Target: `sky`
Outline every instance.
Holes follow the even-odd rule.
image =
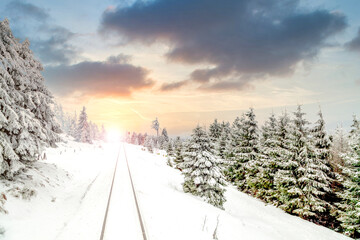
[[[0,19],[8,18],[14,35],[22,41],[28,37],[35,56],[43,63],[46,84],[66,111],[72,114],[86,105],[89,119],[110,129],[155,133],[150,127],[151,121],[158,117],[161,128],[167,128],[170,135],[189,135],[196,125],[208,126],[214,119],[230,122],[253,106],[260,126],[272,112],[279,116],[285,111],[291,113],[301,104],[310,122],[315,122],[320,107],[330,132],[340,125],[349,129],[353,114],[360,115],[360,16],[357,11],[360,7],[359,0],[222,0],[121,0],[67,0],[57,1],[35,0],[1,0],[0,5]]]

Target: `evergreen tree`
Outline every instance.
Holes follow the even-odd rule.
[[[153,153],[154,151],[155,143],[152,136],[148,135],[147,135],[145,139],[144,146],[145,147],[147,148],[150,153]]]
[[[62,132],[66,132],[67,130],[66,117],[65,115],[62,107],[61,104],[59,104],[55,102],[54,105],[54,115],[56,120],[62,131]]]
[[[279,153],[277,164],[278,165],[278,169],[275,174],[274,179],[275,190],[273,203],[281,208],[286,211],[292,212],[293,206],[297,205],[298,196],[301,191],[298,186],[295,172],[299,165],[293,158],[293,150],[292,146],[293,142],[292,135],[292,128],[290,120],[286,112],[281,116],[279,117],[277,131],[277,137],[279,149],[278,153]]]
[[[353,124],[352,126],[352,130],[349,146],[350,144],[350,150],[343,156],[345,161],[345,165],[343,169],[344,180],[344,191],[339,194],[343,200],[339,205],[341,210],[338,219],[341,223],[344,233],[349,236],[355,238],[360,238],[360,131],[357,131],[357,126]]]
[[[152,120],[152,123],[151,128],[155,129],[157,133],[157,138],[159,135],[159,133],[160,125],[157,117],[153,122]]]
[[[185,147],[183,143],[180,138],[181,137],[177,137],[174,144],[174,165],[177,169],[182,170],[182,164],[184,161],[183,150]]]
[[[86,109],[84,106],[79,116],[77,134],[77,141],[85,143],[92,143],[90,133],[90,129],[87,116]]]
[[[162,134],[163,137],[165,142],[168,143],[169,142],[169,138],[168,133],[166,128],[163,128],[161,136]]]
[[[311,131],[312,135],[311,138],[314,149],[313,162],[311,166],[314,170],[313,170],[315,175],[312,175],[311,178],[314,182],[314,188],[318,191],[315,194],[316,197],[320,199],[321,205],[326,208],[319,211],[315,209],[317,215],[318,221],[329,221],[331,213],[334,209],[333,204],[336,199],[336,196],[331,186],[336,180],[336,176],[330,164],[331,154],[330,150],[331,146],[331,142],[330,138],[327,134],[325,128],[325,122],[321,111],[318,112],[319,118],[314,127]],[[320,211],[322,214],[318,215]]]
[[[101,140],[106,141],[107,135],[106,129],[105,128],[103,124],[102,125],[101,129],[100,138]]]
[[[199,126],[193,130],[187,151],[184,154],[184,161],[182,165],[185,178],[183,185],[184,192],[189,192],[202,198],[209,203],[217,207],[222,208],[225,201],[224,194],[225,189],[221,186],[225,184],[219,165],[221,162],[214,153],[214,149],[207,133]]]
[[[241,118],[237,117],[234,121],[231,127],[230,135],[229,136],[230,140],[229,140],[227,145],[226,146],[225,157],[226,155],[226,162],[228,166],[228,169],[224,171],[224,175],[225,175],[228,181],[234,183],[235,181],[239,176],[237,174],[239,173],[235,170],[239,167],[239,165],[236,159],[236,156],[239,151],[239,147],[241,143],[242,122],[244,122],[244,114]]]
[[[349,149],[348,137],[341,125],[336,127],[333,137],[332,135],[333,143],[331,147],[331,156],[332,154],[331,163],[332,167],[338,172],[340,172],[340,168],[345,165],[344,164],[343,156],[346,154]]]
[[[76,111],[72,117],[71,116],[67,117],[69,118],[69,130],[68,134],[76,139],[77,135],[77,116]]]
[[[324,171],[327,171],[327,166],[322,162],[317,159],[316,153],[313,145],[309,138],[309,130],[307,127],[308,122],[304,117],[305,113],[302,112],[301,106],[298,106],[297,111],[293,114],[295,115],[293,133],[292,131],[293,139],[294,160],[298,163],[299,166],[296,170],[297,183],[301,190],[299,193],[298,199],[295,204],[293,212],[307,219],[314,219],[321,213],[325,212],[329,206],[327,202],[323,200],[323,196],[328,192],[331,192],[329,180]]]
[[[255,119],[255,115],[251,107],[250,110],[245,113],[239,124],[238,122],[239,127],[238,132],[235,132],[237,138],[237,146],[235,146],[236,150],[235,149],[234,156],[235,160],[230,169],[229,173],[232,175],[231,179],[234,179],[236,185],[240,190],[245,191],[255,187],[257,180],[256,175],[261,165],[259,149],[259,139],[257,123]]]
[[[54,114],[51,108],[53,102],[51,93],[49,92],[44,84],[44,79],[40,73],[43,69],[41,63],[34,58],[29,46],[30,44],[28,40],[21,43],[14,37],[10,29],[8,20],[6,19],[0,23],[0,119],[0,177],[11,179],[24,168],[29,163],[38,159],[45,146],[56,146],[55,143],[60,140],[58,134],[60,129],[54,118]]]
[[[218,156],[225,161],[226,161],[227,157],[227,152],[228,154],[227,147],[229,141],[228,139],[228,135],[226,131],[227,130],[222,129],[220,137],[218,141],[216,149],[217,151]]]
[[[219,124],[216,118],[212,124],[210,124],[209,131],[209,136],[211,141],[216,142],[217,142],[221,135],[222,129],[220,122]]]
[[[276,173],[279,168],[278,163],[280,160],[280,151],[281,153],[279,138],[278,123],[276,118],[274,114],[271,114],[269,118],[265,123],[262,129],[261,147],[262,157],[261,156],[262,164],[258,171],[257,176],[256,188],[258,189],[257,196],[264,199],[268,202],[272,202],[275,194],[274,179]]]
[[[167,157],[167,164],[171,167],[175,166],[174,165],[173,159],[174,157],[174,150],[173,143],[172,139],[169,139],[169,140],[166,147]]]
[[[130,142],[131,140],[131,144],[135,144],[137,138],[137,134],[134,132],[133,131],[131,138]]]

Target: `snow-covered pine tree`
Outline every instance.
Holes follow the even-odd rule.
[[[234,172],[236,177],[235,178],[235,183],[238,188],[243,191],[250,190],[248,189],[253,188],[253,192],[256,191],[255,186],[258,181],[256,178],[256,174],[257,174],[261,165],[261,155],[259,149],[259,138],[257,122],[255,119],[253,108],[250,108],[244,115],[242,119],[240,134],[240,143],[237,147],[235,158]]]
[[[167,155],[173,157],[174,155],[174,143],[173,139],[169,139],[168,143],[166,147],[166,149]]]
[[[68,134],[74,138],[75,139],[76,139],[77,129],[77,116],[76,111],[73,116],[68,115],[69,126],[69,130]]]
[[[183,142],[180,137],[176,137],[174,144],[174,158],[173,163],[174,161],[174,167],[180,170],[182,170],[182,162],[183,164],[184,160],[183,152],[185,148],[186,150],[187,144],[183,143]]]
[[[294,160],[300,165],[296,170],[297,183],[300,189],[298,199],[294,207],[293,213],[295,213],[305,218],[312,220],[318,218],[318,215],[327,211],[329,204],[322,199],[325,194],[331,190],[329,181],[324,171],[327,169],[326,165],[317,159],[313,142],[311,141],[309,136],[310,132],[307,126],[308,122],[304,117],[305,113],[303,113],[300,104],[294,114],[295,117],[293,121],[294,127],[292,132],[293,142]]]
[[[169,141],[169,138],[168,133],[166,128],[163,128],[161,136],[162,135],[163,136],[166,143],[170,142]]]
[[[222,161],[218,158],[214,152],[214,149],[207,133],[198,125],[193,131],[188,147],[184,155],[184,161],[182,165],[184,177],[185,177],[183,185],[184,192],[189,192],[202,198],[209,203],[219,208],[223,209],[223,204],[225,201],[224,195],[225,189],[222,187],[225,183],[221,170],[219,166]]]
[[[225,153],[226,157],[226,162],[228,166],[228,169],[223,172],[225,176],[229,182],[234,183],[238,176],[237,177],[238,172],[235,170],[239,167],[236,160],[236,156],[239,150],[239,147],[241,143],[242,125],[244,121],[244,116],[243,114],[241,118],[237,117],[234,121],[231,127],[228,144],[226,145],[226,149]]]
[[[338,219],[341,223],[344,233],[349,236],[357,239],[360,238],[360,128],[357,122],[356,118],[354,118],[349,141],[349,151],[342,156],[345,162],[343,169],[344,183],[343,182],[344,190],[338,195],[344,200],[338,205],[341,210]]]
[[[62,131],[62,132],[66,132],[66,117],[65,115],[61,104],[54,102],[54,112],[55,118]]]
[[[101,129],[100,138],[102,141],[106,141],[107,139],[107,133],[105,128],[103,124],[102,123]]]
[[[130,139],[131,143],[131,144],[135,144],[137,137],[137,135],[134,131],[131,136],[131,141]]]
[[[221,130],[225,132],[228,137],[229,137],[231,133],[231,129],[230,124],[229,122],[222,121],[221,126]]]
[[[321,208],[321,212],[315,209],[317,216],[317,220],[325,224],[329,221],[334,221],[335,219],[331,220],[331,212],[336,209],[334,207],[334,203],[336,200],[336,195],[333,190],[331,186],[336,180],[336,176],[330,164],[331,154],[330,150],[331,146],[331,141],[325,130],[325,122],[321,110],[320,110],[318,114],[319,118],[311,130],[311,138],[314,149],[313,161],[311,164],[310,168],[312,168],[313,174],[310,173],[310,177],[314,182],[314,187],[317,191],[313,193],[316,197],[320,199],[321,205],[326,208],[324,209]],[[323,201],[327,203],[321,202]]]
[[[159,136],[159,132],[160,126],[157,116],[156,118],[153,122],[152,120],[151,129],[152,127],[155,131],[156,129],[157,134],[157,138]]]
[[[227,157],[227,146],[229,143],[228,135],[225,129],[222,129],[221,134],[217,143],[216,150],[219,157],[225,161],[226,161]]]
[[[44,80],[40,73],[43,70],[40,62],[34,59],[27,40],[21,43],[14,37],[10,29],[8,20],[6,19],[0,23],[0,119],[0,177],[11,179],[24,168],[27,163],[37,160],[42,151],[44,146],[55,146],[55,143],[60,140],[58,133],[61,131],[54,118],[54,114],[50,106],[52,103],[52,96],[44,84]]]
[[[144,137],[142,133],[139,133],[138,136],[138,140],[137,138],[138,145],[143,145],[143,139]]]
[[[277,164],[279,169],[276,172],[274,178],[274,183],[275,187],[273,203],[281,208],[286,211],[291,213],[295,205],[297,205],[298,197],[301,192],[297,184],[296,171],[299,165],[293,158],[293,149],[292,128],[291,121],[286,112],[278,118],[277,135],[279,150],[279,154]]]
[[[90,129],[88,121],[88,119],[85,106],[84,106],[79,116],[77,132],[77,141],[85,143],[92,143],[90,135]]]
[[[147,148],[150,153],[153,153],[154,152],[155,142],[152,136],[148,135],[147,135],[145,139],[144,146],[145,147]]]
[[[262,128],[261,146],[261,150],[262,156],[260,157],[263,165],[259,167],[259,171],[257,174],[257,182],[255,182],[257,191],[256,195],[261,198],[268,202],[273,202],[275,193],[274,184],[274,178],[276,173],[279,168],[278,163],[280,159],[280,147],[278,127],[278,123],[273,112]]]
[[[175,166],[174,165],[173,158],[174,160],[174,148],[173,144],[174,144],[172,139],[169,139],[169,140],[166,146],[167,158],[167,164],[171,167]]]
[[[210,140],[214,142],[214,143],[217,142],[221,135],[222,129],[221,125],[218,121],[216,118],[212,124],[210,124],[209,129],[209,134]]]
[[[335,129],[335,133],[332,136],[331,154],[332,155],[331,162],[332,167],[338,172],[340,172],[341,165],[342,166],[344,166],[344,162],[343,157],[347,152],[349,149],[348,137],[347,134],[341,125]]]

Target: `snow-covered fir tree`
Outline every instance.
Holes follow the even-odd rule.
[[[138,138],[136,133],[134,131],[131,136],[130,142],[131,144],[135,144],[135,143],[137,139]]]
[[[344,183],[343,184],[345,190],[339,194],[343,200],[339,205],[339,207],[341,210],[338,219],[341,223],[341,225],[345,234],[356,239],[360,237],[360,127],[355,117],[354,119],[350,133],[349,146],[349,151],[343,155],[345,165],[343,168]]]
[[[257,181],[255,182],[255,186],[258,191],[257,191],[256,195],[261,198],[268,202],[272,202],[275,194],[274,183],[274,178],[276,173],[278,169],[278,163],[280,160],[280,151],[281,153],[279,138],[279,132],[278,123],[276,118],[273,112],[262,128],[261,145],[261,151],[262,155],[260,156],[262,163],[257,174]]]
[[[41,63],[34,58],[30,48],[30,44],[28,40],[21,43],[14,37],[10,29],[8,20],[6,19],[0,23],[0,119],[0,177],[11,179],[25,167],[25,165],[38,159],[45,146],[55,146],[55,143],[60,140],[58,135],[60,128],[55,119],[51,106],[53,99],[51,94],[44,84],[44,79],[40,73],[43,69]]]
[[[207,133],[198,125],[193,131],[189,144],[184,154],[184,161],[182,164],[183,173],[185,178],[183,185],[184,192],[189,192],[202,198],[209,203],[217,207],[222,208],[225,201],[224,194],[225,190],[223,186],[225,183],[221,170],[219,166],[222,161],[218,158],[214,152],[214,149]]]
[[[303,217],[310,219],[314,219],[320,214],[327,211],[329,204],[322,199],[327,192],[331,192],[330,183],[325,171],[329,169],[323,162],[318,159],[313,145],[309,137],[310,132],[307,126],[308,122],[304,117],[305,113],[303,113],[300,104],[294,113],[293,128],[292,135],[293,139],[292,144],[294,161],[295,159],[299,166],[296,170],[297,183],[299,187],[298,197],[293,207],[294,207],[293,212]]]
[[[331,141],[325,129],[325,122],[321,110],[320,110],[318,114],[319,118],[311,130],[311,138],[314,149],[313,161],[312,166],[314,173],[318,176],[312,176],[315,182],[315,187],[317,191],[316,197],[327,202],[324,204],[320,204],[326,208],[321,210],[316,213],[322,212],[321,216],[316,217],[322,221],[329,221],[330,212],[334,209],[333,205],[333,201],[335,194],[332,189],[332,183],[336,180],[336,176],[332,168],[330,163],[331,155]]]
[[[228,154],[227,147],[228,143],[229,145],[229,136],[225,129],[222,129],[220,136],[217,142],[216,148],[218,156],[225,161],[226,161],[227,157],[227,152]]]
[[[336,169],[339,173],[339,167],[344,166],[344,162],[343,157],[349,150],[349,147],[348,136],[344,129],[340,124],[335,130],[334,134],[332,136],[332,140],[331,153],[332,157],[331,160],[331,164],[335,170]]]
[[[169,139],[169,140],[166,146],[167,158],[167,164],[171,167],[175,166],[174,165],[173,158],[174,160],[174,146],[173,146],[174,144],[172,139]]]
[[[162,132],[161,136],[162,135],[166,143],[169,142],[169,136],[166,128],[163,128]]]
[[[63,132],[67,132],[67,120],[61,104],[55,102],[54,105],[54,112],[55,118],[62,131]]]
[[[153,137],[149,135],[147,135],[144,142],[144,147],[146,147],[150,153],[153,153],[154,152],[155,144],[156,144]]]
[[[160,124],[159,122],[157,116],[156,118],[153,122],[152,120],[151,128],[155,130],[157,134],[157,138],[159,135]]]
[[[216,118],[212,124],[210,124],[209,129],[209,136],[211,140],[211,141],[216,142],[217,142],[221,135],[222,129],[221,125],[218,121]]]
[[[103,124],[102,123],[100,137],[101,140],[106,141],[107,139],[107,133],[105,128]]]
[[[275,174],[274,179],[274,187],[275,185],[274,198],[273,203],[281,208],[286,211],[292,212],[293,206],[297,204],[297,197],[301,191],[298,186],[296,176],[296,170],[299,166],[293,157],[292,127],[290,118],[286,112],[278,118],[277,135],[278,145],[279,149],[278,154],[279,154],[277,162],[278,168]]]
[[[90,133],[90,129],[87,116],[86,109],[84,106],[79,116],[79,118],[77,126],[77,141],[85,143],[92,143]]]
[[[183,150],[186,149],[187,144],[182,141],[180,137],[176,137],[174,144],[174,158],[173,163],[174,161],[174,167],[180,170],[182,170],[182,164],[184,161]]]
[[[230,174],[232,179],[240,190],[247,190],[250,188],[255,188],[256,182],[257,182],[256,175],[259,170],[259,166],[261,166],[261,162],[259,148],[259,138],[257,122],[255,119],[255,115],[253,109],[251,107],[244,115],[240,120],[238,129],[235,129],[239,132],[235,132],[236,139],[234,155],[234,160],[230,167],[228,174]]]
[[[232,124],[230,133],[229,138],[230,138],[226,146],[226,150],[224,155],[226,156],[226,160],[228,167],[228,169],[224,171],[224,173],[226,177],[229,182],[234,183],[237,178],[238,178],[236,169],[238,166],[238,164],[236,160],[236,156],[239,150],[239,147],[241,143],[242,122],[244,121],[244,116],[243,114],[241,118],[237,117]]]

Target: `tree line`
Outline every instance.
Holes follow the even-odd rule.
[[[83,106],[78,118],[76,111],[73,115],[66,113],[65,114],[61,105],[55,103],[54,108],[55,118],[60,126],[63,132],[69,136],[73,137],[76,141],[86,143],[91,143],[95,140],[101,140],[106,141],[106,131],[104,125],[102,125],[100,130],[99,126],[91,121],[89,121],[85,106]]]
[[[310,126],[300,105],[294,113],[289,114],[285,112],[279,116],[271,114],[263,126],[259,128],[253,108],[234,120],[232,124],[228,122],[219,122],[215,119],[207,131],[204,127],[198,126],[193,130],[190,138],[183,140],[178,137],[156,145],[157,148],[166,150],[168,155],[168,165],[180,170],[184,176],[183,190],[198,196],[217,207],[222,208],[225,201],[224,193],[226,184],[235,185],[237,189],[278,207],[291,214],[299,216],[304,219],[333,229],[354,238],[360,238],[360,125],[358,120],[354,117],[350,132],[346,133],[341,127],[337,128],[334,134],[330,135],[325,131],[325,123],[321,110],[318,114],[318,120]],[[158,140],[160,136],[151,138]],[[143,146],[149,147],[143,141]],[[154,146],[150,146],[151,152]]]

